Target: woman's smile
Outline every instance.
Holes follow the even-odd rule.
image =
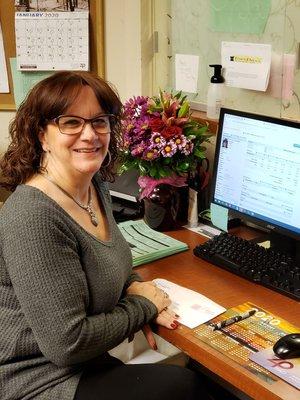
[[[88,148],[74,149],[74,151],[78,153],[93,154],[99,152],[100,148],[101,147],[95,147],[93,148]]]

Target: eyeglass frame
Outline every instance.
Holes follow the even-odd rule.
[[[111,118],[115,118],[115,114],[100,114],[92,118],[84,118],[79,116],[62,114],[52,119],[46,121],[51,122],[52,122],[56,124],[61,134],[69,136],[73,136],[81,134],[84,129],[85,125],[90,122],[92,128],[96,133],[101,135],[102,134],[106,135],[111,133],[111,129],[107,132],[97,132],[93,125],[93,120],[94,120],[100,117],[108,117],[109,121],[109,125],[110,124],[110,120]],[[58,120],[62,117],[73,117],[78,118],[84,121],[82,128],[79,132],[75,133],[63,133],[60,128]]]

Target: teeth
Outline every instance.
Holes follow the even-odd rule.
[[[94,152],[98,149],[95,148],[93,149],[79,149],[75,150],[76,152],[83,153],[87,153]]]

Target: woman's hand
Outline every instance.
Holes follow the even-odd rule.
[[[177,328],[179,324],[178,320],[179,316],[174,312],[171,310],[167,308],[160,313],[159,314],[154,321],[157,324],[165,327],[171,329],[175,329]]]
[[[172,303],[171,302],[167,294],[161,289],[156,286],[154,282],[150,281],[144,282],[139,282],[135,281],[128,287],[126,291],[128,295],[139,295],[144,297],[151,301],[157,308],[159,314]]]
[[[154,321],[156,323],[159,325],[164,326],[170,329],[175,329],[178,327],[178,323],[177,318],[178,320],[179,316],[171,310],[167,309],[168,310],[163,310]],[[147,341],[149,345],[153,350],[157,350],[157,346],[155,338],[149,324],[146,324],[142,329],[142,330]]]

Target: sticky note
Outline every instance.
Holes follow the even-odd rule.
[[[216,204],[212,203],[211,204],[210,208],[211,212],[211,220],[214,226],[227,232],[228,231],[227,227],[228,221],[228,209]]]

